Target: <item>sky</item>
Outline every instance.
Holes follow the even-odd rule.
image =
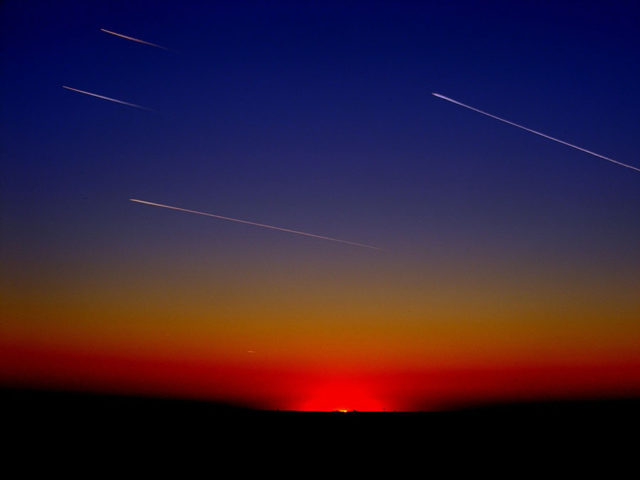
[[[435,410],[482,402],[640,395],[640,173],[526,132],[433,96],[434,92],[638,168],[640,144],[640,8],[636,2],[253,2],[34,1],[1,3],[0,251],[0,384],[5,385],[223,400],[257,408],[316,410]],[[377,250],[130,202],[132,198],[375,246]],[[143,106],[145,110],[78,93],[64,86]],[[103,29],[146,41],[160,48],[108,34]]]

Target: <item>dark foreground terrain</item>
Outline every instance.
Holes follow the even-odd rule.
[[[577,465],[591,465],[592,460],[604,462],[608,473],[612,466],[624,464],[634,465],[637,458],[637,437],[640,425],[640,398],[488,405],[443,412],[308,412],[262,411],[217,403],[176,399],[0,388],[0,419],[5,443],[4,458],[18,465],[20,470],[44,466],[47,471],[87,464],[85,473],[115,469],[118,475],[132,471],[130,466],[133,461],[147,477],[151,466],[166,472],[167,465],[178,465],[179,470],[204,463],[204,472],[227,470],[249,475],[289,472],[295,478],[333,478],[335,473],[347,469],[361,479],[367,470],[382,478],[411,478],[417,472],[445,471],[493,471],[498,467],[514,472],[558,472],[557,461],[563,461],[565,473],[573,473]],[[616,462],[606,460],[605,451],[612,452]]]
[[[3,424],[17,430],[36,431],[62,427],[66,430],[73,429],[122,429],[129,431],[209,430],[251,433],[264,428],[271,428],[321,432],[325,430],[371,432],[432,431],[437,428],[462,427],[518,428],[584,430],[598,429],[634,432],[640,427],[640,398],[632,398],[479,405],[448,411],[430,412],[304,412],[255,410],[227,404],[192,400],[28,389],[0,388],[0,404]]]

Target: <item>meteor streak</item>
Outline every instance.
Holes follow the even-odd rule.
[[[153,112],[153,110],[146,107],[116,99],[97,94],[85,91],[62,85],[62,88],[94,97],[109,101],[125,105],[144,110]]]
[[[239,219],[203,212],[176,207],[152,202],[130,198],[130,201],[138,203],[184,212],[206,216],[229,221],[251,225],[285,232],[300,235],[326,240],[347,244],[355,246],[378,250],[382,250],[378,247],[324,236],[308,233],[280,227],[258,223],[250,221]]]
[[[431,93],[435,96],[442,99],[461,106],[484,115],[508,124],[519,128],[551,140],[584,152],[624,167],[640,172],[640,168],[620,162],[610,158],[583,148],[545,134],[493,115],[445,96],[437,93]]]
[[[112,35],[129,40],[135,42],[169,51],[169,49],[163,46],[149,42],[139,39],[121,34],[108,30],[101,28],[100,30],[105,33]]]

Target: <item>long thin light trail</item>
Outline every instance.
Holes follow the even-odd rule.
[[[382,250],[378,247],[324,236],[275,226],[263,224],[245,220],[218,215],[204,212],[187,209],[136,199],[131,198],[130,201],[142,204],[164,208],[184,212],[206,216],[224,220],[256,226],[269,229],[276,230],[299,235],[337,242],[350,245],[378,250]]]
[[[138,43],[158,48],[168,51],[170,50],[163,46],[153,43],[149,42],[133,37],[114,32],[103,28],[99,29],[105,33],[112,35],[132,41]]]
[[[508,124],[519,128],[551,140],[573,148],[608,161],[621,166],[640,172],[640,168],[620,162],[611,158],[602,155],[575,145],[542,133],[491,114],[478,109],[437,93],[431,93],[435,96],[442,99],[461,106],[484,115]]]
[[[105,100],[132,107],[148,111],[153,111],[153,110],[143,106],[116,99],[109,97],[86,91],[77,89],[63,85],[62,84],[62,88],[73,91],[79,93],[91,96]]]

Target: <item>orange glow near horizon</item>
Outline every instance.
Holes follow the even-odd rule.
[[[505,265],[500,276],[484,268],[462,265],[410,264],[409,260],[389,255],[371,258],[333,250],[305,263],[295,250],[273,256],[220,259],[190,251],[187,261],[141,253],[139,266],[100,263],[92,268],[65,263],[64,270],[4,285],[0,330],[0,384],[219,400],[263,409],[333,411],[394,411],[447,409],[457,405],[514,399],[586,397],[640,393],[640,362],[637,284],[629,276],[610,283],[557,270],[558,280],[544,282],[533,266],[524,275]]]
[[[220,401],[262,409],[309,411],[388,411],[444,410],[463,405],[507,401],[640,395],[640,362],[624,362],[542,365],[533,364],[505,367],[487,365],[426,367],[419,369],[408,369],[400,365],[382,370],[375,368],[346,370],[337,366],[326,368],[287,364],[282,362],[254,364],[250,361],[178,359],[175,355],[91,350],[47,345],[20,345],[4,343],[0,345],[0,382],[8,386],[46,388],[139,395],[165,396]]]

